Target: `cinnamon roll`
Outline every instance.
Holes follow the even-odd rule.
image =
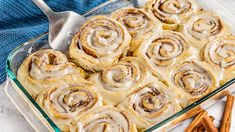
[[[175,66],[170,76],[171,81],[173,85],[172,87],[175,89],[176,93],[178,92],[181,99],[181,104],[183,107],[190,104],[195,101],[199,99],[205,95],[211,92],[216,88],[219,86],[216,79],[214,74],[213,74],[209,68],[209,66],[204,63],[197,61],[187,60]]]
[[[223,36],[225,37],[221,37],[210,42],[206,45],[203,51],[202,58],[208,63],[216,70],[213,71],[222,71],[223,76],[221,77],[222,79],[222,83],[226,82],[234,78],[235,78],[235,36]]]
[[[147,14],[144,10],[136,8],[131,7],[127,7],[125,8],[124,8],[112,13],[111,16],[114,19],[121,23],[128,31],[132,37],[132,40],[130,46],[130,50],[128,51],[132,52],[136,49],[137,49],[139,45],[143,42],[143,40],[150,38],[153,33],[159,31],[161,27],[161,24],[156,21],[152,18],[151,18],[149,14]]]
[[[230,33],[227,26],[220,18],[220,17],[211,12],[203,11],[201,11],[194,15],[187,20],[184,24],[182,29],[181,29],[190,42],[191,43],[192,43],[194,47],[201,48],[206,45],[205,44],[219,36],[225,35]]]
[[[176,25],[179,24],[190,16],[195,13],[199,10],[199,8],[195,1],[196,0],[150,0],[152,1],[148,3],[146,7],[149,13],[151,13],[159,22],[163,23],[163,28],[166,29],[174,29],[178,26]]]
[[[178,103],[175,99],[173,94],[170,94],[173,92],[170,92],[168,87],[162,83],[160,82],[157,82],[153,83],[149,83],[143,86],[142,86],[135,91],[121,102],[117,107],[123,110],[128,112],[128,113],[136,124],[139,130],[140,129],[145,129],[164,120],[177,112],[181,109]]]
[[[92,85],[88,83],[84,83],[82,84],[80,83],[79,85],[63,86],[51,89],[52,90],[45,91],[40,94],[39,95],[36,100],[37,102],[53,120],[59,126],[62,131],[69,131],[70,127],[70,122],[71,122],[76,118],[74,117],[79,117],[86,113],[87,112],[97,107],[102,105],[101,98],[92,89]]]
[[[128,50],[131,39],[131,37],[128,32],[122,25],[117,22],[116,21],[104,16],[95,16],[90,19],[81,27],[79,32],[75,35],[70,46],[69,51],[69,56],[73,62],[87,70],[95,72],[95,71],[99,71],[112,64],[118,60],[120,56]]]
[[[182,34],[177,32],[166,30],[160,33],[155,35],[150,39],[142,43],[140,47],[135,51],[134,56],[138,57],[145,63],[149,66],[154,74],[159,76],[162,78],[164,78],[165,73],[169,71],[170,67],[177,62],[182,60],[189,56],[188,50],[189,46],[188,42]]]
[[[68,62],[67,57],[63,54],[61,52],[50,49],[46,49],[44,50],[40,50],[34,53],[33,53],[26,58],[20,67],[18,71],[17,78],[26,89],[29,93],[31,96],[35,98],[38,94],[47,89],[53,87],[57,86],[63,83],[71,84],[77,81],[83,77],[85,77],[85,73],[81,68],[77,67],[76,66],[75,64]]]
[[[95,87],[96,91],[101,94],[104,100],[103,100],[105,104],[110,104],[115,106],[116,105],[124,98],[142,83],[153,79],[157,80],[158,79],[152,77],[150,73],[147,71],[146,67],[139,62],[136,57],[128,57],[121,59],[119,62],[112,65],[103,70],[101,73],[97,73],[91,76],[90,79],[93,83],[94,82],[97,87]]]
[[[90,132],[95,131],[104,132],[108,131],[121,132],[137,132],[137,130],[135,124],[133,124],[132,120],[128,117],[126,113],[112,106],[106,105],[107,106],[100,107],[90,112],[82,117],[77,121],[74,121],[72,124],[71,131],[82,132]]]

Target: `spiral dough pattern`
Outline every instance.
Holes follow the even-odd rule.
[[[151,123],[156,123],[160,121],[162,120],[160,119],[167,117],[173,113],[176,112],[178,106],[176,104],[169,96],[169,94],[166,94],[164,90],[164,89],[168,89],[163,84],[159,83],[151,83],[142,87],[131,95],[130,106],[133,108],[130,108],[138,114],[141,118]]]
[[[106,106],[98,108],[91,113],[82,118],[81,117],[79,121],[74,123],[74,125],[73,129],[76,129],[80,131],[90,132],[91,131],[99,131],[106,132],[104,131],[121,132],[133,132],[137,131],[134,125],[124,112],[121,111],[114,107],[110,106]]]
[[[123,25],[125,26],[129,33],[133,36],[137,36],[149,33],[153,28],[155,23],[154,22],[145,12],[140,9],[134,8],[124,8],[122,9],[117,11],[113,13],[111,17],[115,19]]]
[[[161,32],[152,36],[151,39],[149,39],[143,42],[138,49],[134,52],[134,56],[137,56],[140,60],[144,62],[150,67],[151,71],[154,75],[156,75],[161,78],[160,79],[165,77],[165,72],[166,74],[169,70],[170,66],[172,66],[176,63],[179,62],[185,58],[189,55],[188,48],[189,50],[189,45],[187,40],[186,39],[181,33],[173,31],[167,30],[165,30]]]
[[[36,96],[43,91],[56,86],[60,85],[61,83],[65,83],[69,84],[79,80],[84,77],[85,77],[85,73],[84,72],[81,68],[76,67],[76,65],[72,63],[68,62],[68,61],[67,57],[63,54],[61,52],[50,49],[46,49],[44,50],[40,50],[34,53],[33,53],[23,62],[18,71],[17,78],[27,90],[30,94],[30,95],[34,97]]]
[[[153,39],[146,52],[146,55],[150,61],[154,63],[154,65],[162,67],[164,67],[168,66],[173,63],[176,58],[185,52],[186,49],[188,44],[184,37],[180,34],[176,32],[170,31],[163,31],[163,33]]]
[[[132,37],[132,41],[131,42],[129,51],[132,52],[138,48],[139,46],[144,40],[149,38],[154,32],[158,32],[161,29],[160,24],[156,23],[152,17],[147,13],[144,10],[130,7],[126,7],[116,11],[113,13],[112,13],[111,17],[119,22],[125,27]]]
[[[110,91],[127,90],[136,85],[136,83],[142,82],[140,81],[143,80],[146,75],[146,68],[140,64],[140,63],[137,59],[137,58],[132,57],[128,57],[123,59],[117,63],[107,68],[103,71],[102,70],[100,78],[105,89]]]
[[[178,24],[189,17],[191,15],[197,11],[198,11],[198,7],[194,0],[153,0],[153,1],[148,8],[150,8],[149,9],[157,19],[164,23],[169,24]]]
[[[177,67],[175,72],[173,74],[172,79],[175,85],[180,88],[184,90],[185,92],[189,94],[193,97],[200,97],[212,91],[215,87],[215,79],[213,75],[210,71],[206,70],[206,69],[196,62],[192,61],[185,61]]]
[[[32,61],[30,71],[30,76],[35,79],[39,80],[54,79],[54,78],[63,76],[67,74],[70,74],[74,71],[68,68],[71,68],[67,66],[68,62],[68,61],[65,55],[64,55],[59,52],[50,50],[47,50],[36,53],[32,58]]]
[[[192,16],[184,25],[184,33],[186,37],[195,47],[199,47],[200,48],[204,46],[208,41],[215,38],[229,33],[229,31],[227,27],[221,19],[213,13],[204,11],[201,11],[197,13],[197,15]]]
[[[78,65],[89,71],[99,71],[103,69],[105,67],[112,64],[113,63],[124,53],[128,50],[131,39],[131,37],[124,27],[120,24],[113,20],[104,16],[97,16],[93,17],[89,20],[82,26],[80,30],[74,37],[70,46],[69,51],[69,55],[72,61],[76,63]]]
[[[211,43],[207,44],[204,50],[204,56],[203,56],[205,60],[209,63],[217,66],[221,68],[228,69],[235,66],[235,37],[233,36],[225,36],[227,37],[223,37],[210,42]]]
[[[67,87],[55,88],[47,92],[43,92],[42,94],[37,97],[37,102],[47,110],[47,112],[50,112],[54,117],[62,119],[69,119],[81,114],[101,104],[100,99],[94,91],[88,86],[73,86],[71,87]]]

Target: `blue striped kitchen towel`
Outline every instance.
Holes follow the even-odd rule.
[[[8,55],[14,48],[20,44],[41,34],[48,31],[48,21],[46,17],[34,3],[30,0],[0,0],[0,63],[0,85],[6,78],[6,73],[5,69],[6,59]],[[76,12],[80,14],[84,14],[85,12],[108,0],[44,0],[54,11],[60,11],[71,10]]]

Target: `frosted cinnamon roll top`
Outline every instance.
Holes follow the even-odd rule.
[[[159,21],[163,23],[167,29],[172,29],[172,26],[175,24],[179,24],[186,19],[199,10],[199,8],[195,1],[193,0],[152,0],[148,5],[147,3],[147,7],[146,7],[148,11],[149,12]]]
[[[140,63],[137,59],[137,58],[132,57],[128,57],[123,59],[117,63],[107,68],[103,71],[102,71],[100,75],[100,79],[102,80],[103,86],[106,89],[110,91],[128,90],[139,82],[145,79],[147,73],[147,69],[142,65]]]
[[[134,56],[136,56],[142,60],[144,62],[148,64],[148,65],[152,70],[154,74],[161,76],[163,76],[162,74],[168,70],[168,68],[177,62],[187,57],[188,57],[188,50],[189,46],[188,42],[184,36],[180,33],[172,31],[166,30],[165,30],[161,32],[152,36],[153,37],[148,40],[144,41],[134,54]]]
[[[95,74],[90,77],[90,80],[96,84],[97,86],[95,89],[103,96],[105,104],[109,104],[116,105],[125,97],[135,89],[138,88],[139,85],[144,82],[152,79],[157,80],[157,78],[151,78],[151,76],[146,67],[140,63],[137,58],[133,57],[128,57],[121,59],[119,62],[112,65],[103,70],[101,73]]]
[[[180,92],[179,92],[182,102],[183,100],[182,105],[184,106],[193,102],[197,100],[207,94],[211,92],[219,85],[215,76],[211,71],[211,70],[208,65],[205,64],[197,61],[188,60],[179,64],[174,67],[172,72],[171,73],[171,81],[175,87],[175,89],[182,91]]]
[[[213,13],[205,11],[200,11],[195,15],[191,16],[184,24],[183,27],[183,31],[186,37],[193,45],[193,46],[201,48],[209,41],[214,39],[217,37],[228,34],[230,33],[226,24],[222,21],[220,17]]]
[[[212,64],[221,68],[228,69],[234,67],[235,67],[235,37],[233,36],[225,36],[210,42],[205,46],[204,51],[204,58],[208,63]]]
[[[51,50],[46,50],[39,52],[32,56],[32,60],[30,68],[30,76],[35,79],[37,80],[48,79],[59,77],[69,74],[73,74],[72,73],[74,69],[73,67],[68,65],[69,61],[68,63],[67,57],[63,54],[57,51]]]
[[[130,95],[118,105],[118,108],[122,109],[128,112],[128,113],[132,118],[137,125],[138,128],[141,129],[147,128],[151,126],[160,122],[174,113],[180,110],[180,106],[178,104],[174,99],[174,95],[173,95],[168,91],[170,90],[167,86],[160,82],[155,82],[157,83],[149,83],[145,85],[140,87]]]
[[[203,51],[202,57],[204,60],[218,71],[221,70],[223,71],[223,75],[222,78],[223,82],[226,82],[235,77],[235,37],[233,36],[223,36],[225,37],[221,37],[210,42],[206,45]]]
[[[72,41],[71,45],[69,49],[69,55],[72,61],[78,65],[89,71],[99,71],[117,61],[120,56],[125,53],[129,49],[129,45],[131,40],[131,37],[125,28],[120,24],[114,20],[104,16],[96,16],[91,18],[81,27],[79,32],[75,35]]]
[[[69,84],[81,78],[85,77],[85,74],[83,70],[75,65],[75,64],[68,62],[68,61],[67,57],[63,54],[61,52],[50,49],[46,49],[44,50],[40,50],[34,53],[33,53],[27,57],[20,67],[18,71],[17,78],[23,85],[33,97],[34,97],[41,92],[46,89],[52,87],[54,87],[61,84],[61,83],[65,83]]]
[[[102,106],[102,98],[98,96],[96,92],[93,89],[91,84],[87,82],[79,82],[78,84],[68,85],[63,85],[59,87],[51,88],[53,89],[42,92],[37,98],[36,101],[55,122],[63,131],[68,131],[69,127],[70,129],[70,124],[76,117],[81,116],[87,112],[99,106]]]
[[[121,132],[137,132],[136,126],[133,123],[131,119],[127,116],[125,112],[119,110],[119,109],[112,106],[107,105],[107,106],[100,107],[90,112],[86,115],[82,117],[77,121],[73,122],[73,127],[71,127],[71,131],[86,132],[97,131],[104,132],[108,131]]]
[[[102,104],[101,102],[101,98],[97,97],[99,96],[89,87],[87,86],[70,86],[72,87],[67,87],[55,88],[43,93],[37,97],[37,101],[50,112],[52,112],[53,116],[64,119],[71,118],[80,114],[100,104]]]
[[[148,39],[153,33],[158,32],[161,28],[161,24],[156,21],[147,13],[144,10],[136,8],[128,7],[127,7],[116,11],[111,14],[111,17],[119,22],[125,27],[132,37],[132,39],[130,47],[130,52],[132,52],[137,48],[143,40]]]

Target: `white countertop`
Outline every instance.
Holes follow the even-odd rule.
[[[0,85],[0,131],[3,132],[30,132],[34,131],[32,127],[28,123],[23,116],[18,110],[7,96],[3,88],[3,86],[6,84],[4,83]]]
[[[32,127],[30,126],[22,115],[16,108],[9,98],[7,96],[3,88],[4,83],[0,85],[0,131],[3,132],[30,132],[34,131]],[[219,126],[223,111],[225,102],[225,101],[220,100],[222,101],[220,101],[211,107],[207,110],[209,114],[215,117],[215,121],[214,122],[216,126]],[[225,6],[235,14],[235,0],[219,0],[221,1],[225,1],[224,4]],[[184,128],[188,125],[190,121],[187,121],[180,125],[176,128],[171,131],[175,132],[182,132]],[[235,131],[235,106],[234,104],[233,115],[232,120],[233,124],[231,128],[231,132],[234,131]]]

